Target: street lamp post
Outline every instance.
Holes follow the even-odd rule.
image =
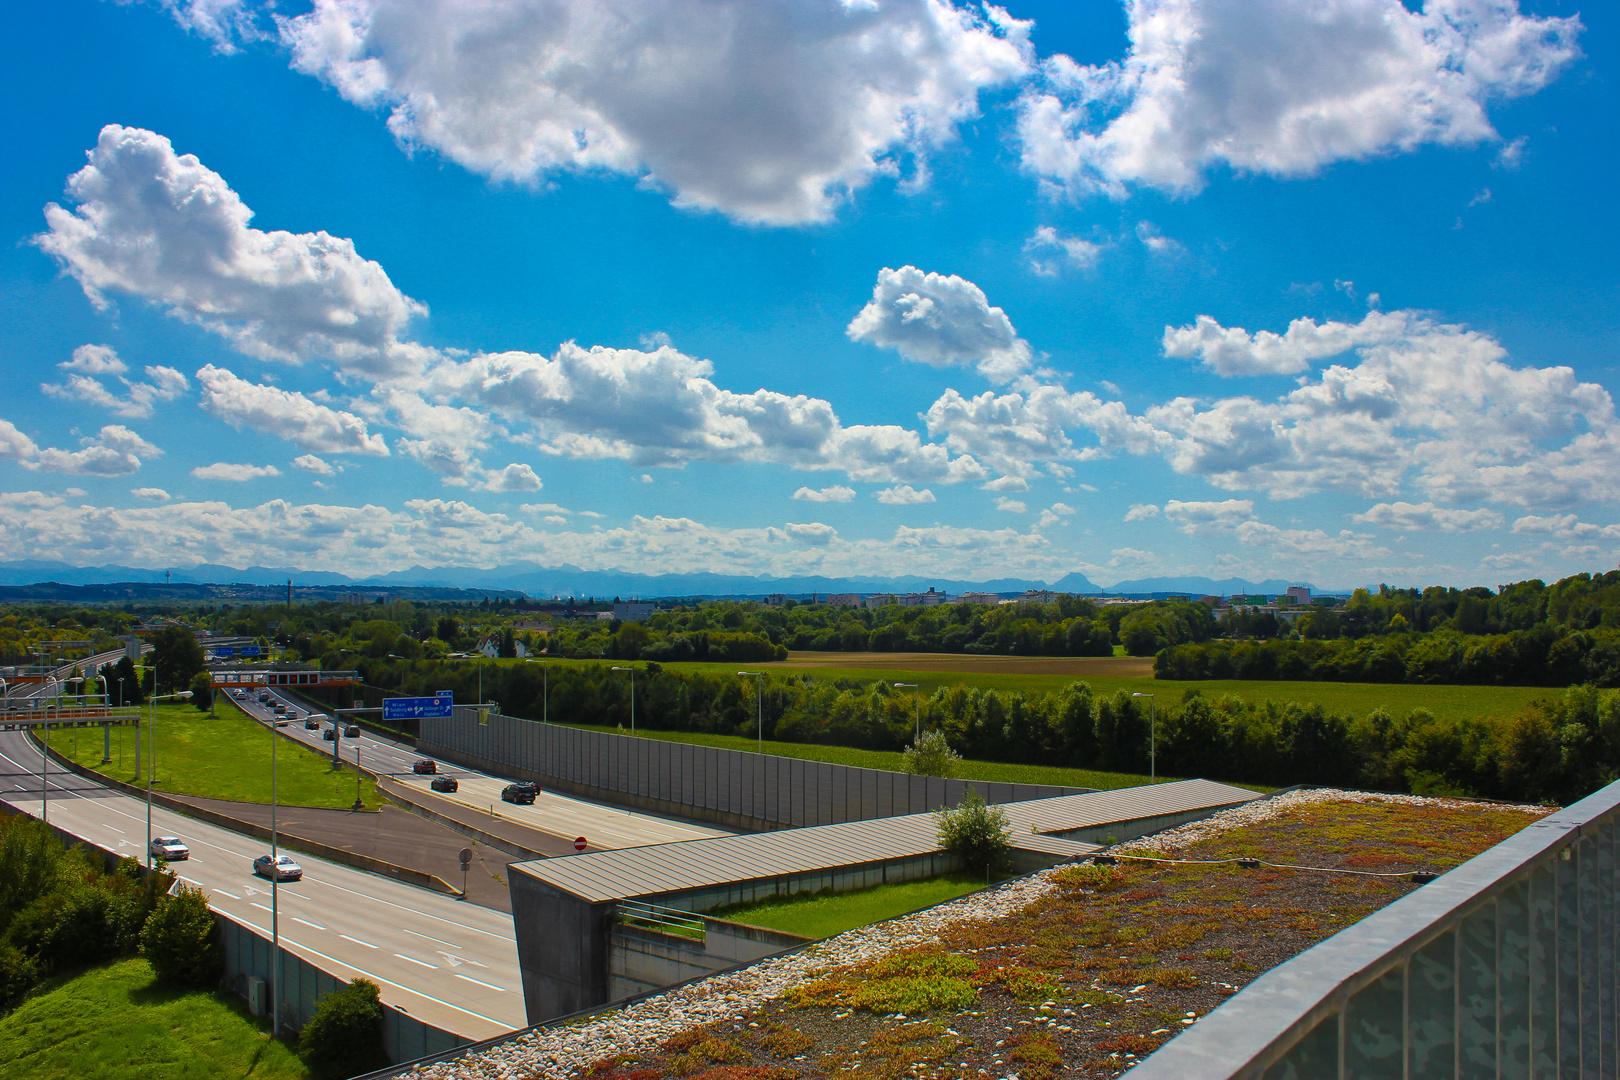
[[[153,837],[153,828],[152,824],[153,808],[152,794],[154,769],[154,754],[153,735],[155,727],[155,706],[158,700],[181,699],[188,699],[193,696],[191,691],[183,691],[158,696],[154,680],[154,694],[150,700],[148,729],[146,801],[147,805],[147,867],[152,868],[151,842]],[[137,733],[137,750],[139,742]]]
[[[914,697],[916,707],[915,712],[914,746],[920,737],[920,684],[893,683],[896,688],[912,688],[918,692]]]
[[[105,765],[111,762],[110,743],[110,722],[103,724],[104,734],[104,754],[101,764]],[[95,677],[102,681],[104,690],[103,697],[110,708],[110,682],[107,675],[99,674]]]
[[[739,671],[738,676],[751,676],[756,677],[757,700],[757,718],[756,725],[758,744],[758,753],[762,754],[762,734],[763,728],[762,705],[762,685],[763,673]]]
[[[635,718],[634,669],[630,667],[613,666],[612,671],[627,671],[630,675],[631,696],[630,701],[631,733],[633,737],[635,734]]]
[[[1153,694],[1133,692],[1132,698],[1147,697],[1150,701],[1150,783],[1156,783],[1156,700]]]

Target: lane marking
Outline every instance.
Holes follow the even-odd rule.
[[[412,931],[403,927],[399,927],[406,933],[449,946],[452,948],[462,948],[462,946],[440,939],[427,935]]]
[[[255,902],[250,902],[251,906],[258,908],[267,912],[274,914],[272,908],[266,906]]]
[[[487,983],[475,978],[457,973],[453,977],[460,979],[500,992],[506,992],[506,988]]]
[[[344,939],[371,949],[376,949],[379,947],[373,944],[341,933],[339,936]]]
[[[512,1025],[414,989],[315,949],[282,936],[283,947],[291,947],[347,968],[383,984],[498,1026],[505,1032],[513,1031]],[[270,934],[268,928],[248,922],[244,923],[264,934]],[[490,986],[494,989],[501,990],[503,988]]]
[[[215,887],[212,891],[239,901],[243,899],[241,896],[236,895],[217,887]]]
[[[327,927],[313,923],[298,917],[294,916],[293,921],[301,923],[304,925],[323,931],[327,930]]]
[[[394,953],[396,957],[411,963],[435,970],[438,970],[438,966],[414,958],[404,954]]]

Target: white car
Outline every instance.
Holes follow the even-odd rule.
[[[189,859],[189,848],[181,839],[174,837],[157,837],[150,840],[149,849],[151,855],[170,862]]]

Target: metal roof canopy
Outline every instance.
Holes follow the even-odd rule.
[[[920,814],[588,853],[515,864],[513,868],[558,890],[592,903],[684,892],[724,884],[921,855],[939,851],[935,814]],[[1081,854],[1097,847],[1045,834],[1231,806],[1263,797],[1252,790],[1198,779],[1003,804],[1013,845],[1051,854]]]
[[[278,670],[263,667],[239,669],[213,669],[209,671],[213,686],[221,688],[272,687],[298,687],[351,684],[359,681],[359,672],[355,670],[312,671],[308,670]]]

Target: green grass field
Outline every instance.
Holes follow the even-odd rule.
[[[310,1074],[289,1047],[267,1038],[241,1001],[224,993],[177,989],[155,982],[150,966],[144,959],[130,959],[92,968],[75,976],[53,982],[0,1021],[0,1080],[220,1080],[249,1077],[259,1080],[301,1080]]]
[[[1057,691],[1077,680],[1089,683],[1095,693],[1111,695],[1119,690],[1154,694],[1162,704],[1179,704],[1187,690],[1198,689],[1208,695],[1233,694],[1250,701],[1320,703],[1327,711],[1361,716],[1381,706],[1400,716],[1424,707],[1440,719],[1509,717],[1534,701],[1562,696],[1557,688],[1239,680],[1170,681],[1144,677],[1078,674],[1029,674],[983,670],[945,671],[852,667],[792,667],[790,662],[746,666],[769,672],[774,676],[806,675],[821,679],[850,679],[865,683],[876,681],[918,683],[926,695],[943,686],[964,685],[1037,694]],[[735,678],[739,664],[672,663],[662,665],[669,670]],[[964,657],[964,666],[994,669],[997,657]],[[553,660],[554,665],[621,664],[625,661]]]
[[[1070,768],[964,760],[959,765],[957,775],[963,779],[1111,789],[1148,784],[1149,776]],[[771,755],[881,770],[901,771],[903,753],[814,744],[767,741],[763,743],[764,752]],[[758,744],[751,738],[698,733],[638,729],[637,735],[646,738],[754,752]],[[583,725],[565,725],[612,733],[625,733],[614,727]],[[1271,791],[1265,787],[1252,787],[1258,791]]]
[[[818,939],[906,914],[982,888],[985,883],[969,875],[953,875],[935,879],[884,885],[859,891],[830,895],[802,897],[753,905],[732,907],[712,912],[715,917]]]
[[[267,729],[222,697],[216,704],[216,718],[187,703],[158,705],[152,740],[155,750],[154,790],[209,798],[264,803],[271,802],[271,737]],[[277,745],[277,789],[280,802],[290,805],[348,808],[353,805],[357,788],[352,768],[331,771],[330,758],[283,738]],[[142,739],[143,775],[137,776],[135,766],[135,727],[113,728],[111,763],[102,766],[103,736],[100,728],[75,728],[52,735],[51,748],[73,760],[121,781],[143,785],[147,735],[143,714]],[[376,808],[381,801],[370,779],[362,781],[361,797],[368,808]]]

